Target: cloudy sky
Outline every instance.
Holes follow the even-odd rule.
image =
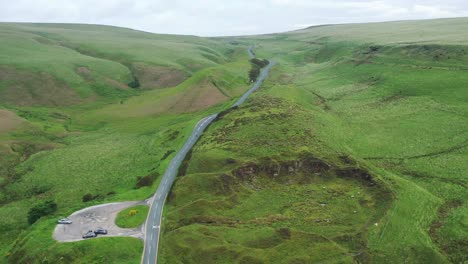
[[[15,22],[57,22],[102,24],[120,26],[158,33],[189,34],[205,36],[234,35],[254,34],[286,31],[321,24],[365,22],[383,21],[409,19],[422,19],[448,17],[459,17],[468,16],[468,0],[373,0],[369,1],[357,0],[316,1],[312,0],[12,0],[0,0],[0,21]]]

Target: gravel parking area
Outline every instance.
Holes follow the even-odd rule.
[[[98,237],[105,237],[126,236],[138,238],[143,240],[143,225],[137,228],[127,229],[118,227],[115,223],[115,218],[120,211],[136,205],[147,205],[147,201],[139,201],[137,202],[125,202],[104,204],[90,207],[80,210],[67,217],[74,223],[70,224],[57,224],[53,234],[54,239],[61,242],[70,242],[83,240],[82,235],[91,230],[95,230],[98,228],[103,228],[108,230],[108,235],[98,235]]]

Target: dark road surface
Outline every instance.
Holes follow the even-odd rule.
[[[153,264],[157,263],[157,257],[161,222],[162,218],[163,206],[178,172],[178,169],[185,157],[190,150],[195,144],[207,126],[213,122],[218,115],[219,114],[213,114],[200,120],[195,127],[191,135],[182,148],[171,161],[159,185],[155,194],[152,198],[149,213],[146,221],[144,233],[145,238],[144,243],[144,250],[142,260],[142,264]],[[260,75],[254,84],[232,107],[240,106],[247,98],[251,94],[258,89],[267,76],[275,62],[270,61],[270,63],[262,70]],[[247,51],[248,51],[250,57],[254,59],[253,47],[249,47]]]

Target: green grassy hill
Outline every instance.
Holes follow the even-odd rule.
[[[243,106],[220,117],[210,126],[184,162],[165,208],[159,263],[463,263],[468,257],[467,161],[468,157],[468,40],[466,36],[468,18],[320,26],[287,33],[245,37],[207,38],[153,34],[108,26],[57,24],[0,24],[0,247],[0,263],[140,263],[142,242],[128,238],[105,238],[75,243],[57,244],[51,236],[57,218],[84,207],[105,202],[145,199],[153,193],[168,163],[201,117],[224,109],[248,87],[249,63],[245,48],[255,43],[256,55],[278,61],[266,82]],[[58,210],[31,225],[26,221],[29,208],[52,199],[58,204]],[[137,189],[139,179],[146,176],[155,182]],[[82,202],[86,194],[94,200]]]
[[[146,199],[152,194],[174,151],[180,148],[198,120],[206,115],[223,109],[248,88],[248,73],[249,65],[246,47],[223,41],[189,36],[158,35],[127,29],[103,26],[56,24],[20,24],[0,23],[0,232],[0,263],[88,263],[93,260],[102,263],[139,263],[142,247],[141,241],[134,239],[103,239],[108,241],[87,241],[83,243],[58,244],[50,236],[58,217],[67,215],[80,208],[103,202]],[[58,206],[57,212],[31,225],[26,221],[29,209],[48,200],[54,200]],[[136,189],[138,179],[150,175],[155,183]],[[82,197],[90,193],[93,200],[84,203]],[[131,87],[136,78],[140,82],[140,87]],[[110,253],[116,249],[120,254]]]
[[[177,181],[168,207],[162,244],[162,263],[228,263],[462,263],[467,260],[468,244],[468,208],[466,204],[468,172],[468,41],[466,34],[468,18],[438,20],[321,26],[288,33],[239,38],[240,42],[256,44],[256,54],[279,62],[263,87],[245,107],[232,112],[211,127],[192,153],[185,175]],[[371,187],[355,174],[340,173],[347,168],[368,171],[376,184]],[[321,160],[330,166],[327,170],[318,172],[308,166],[311,161]]]
[[[292,32],[285,34],[297,40],[309,41],[319,38],[329,38],[338,41],[347,41],[368,42],[383,44],[442,44],[455,45],[460,44],[465,46],[468,41],[468,36],[460,32],[468,31],[468,25],[466,24],[467,18],[455,18],[451,19],[444,19],[404,21],[373,23],[332,25],[318,26]]]
[[[0,93],[1,103],[27,106],[32,105],[68,105],[96,100],[96,97],[113,98],[124,97],[135,94],[128,86],[136,77],[139,81],[141,90],[176,86],[199,70],[226,62],[233,51],[228,45],[207,39],[189,36],[158,35],[127,29],[103,26],[64,24],[19,24],[1,23],[0,28],[0,47],[2,51],[0,55],[1,74]]]

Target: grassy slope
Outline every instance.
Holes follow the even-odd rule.
[[[0,23],[1,48],[0,65],[16,70],[16,75],[26,74],[31,75],[35,73],[40,76],[29,76],[30,80],[24,85],[28,88],[34,85],[40,86],[45,74],[51,75],[59,84],[68,88],[68,94],[62,91],[55,103],[60,105],[60,101],[78,94],[82,100],[92,100],[97,96],[107,98],[126,97],[135,93],[125,86],[132,80],[132,75],[137,76],[142,80],[152,79],[151,75],[163,74],[170,79],[173,74],[173,83],[179,83],[198,70],[225,62],[228,50],[226,45],[207,39],[189,36],[182,36],[158,35],[126,29],[103,26],[58,24],[16,24]],[[19,80],[11,72],[6,80],[0,83],[0,87],[5,86],[1,90],[3,97],[11,100],[1,102],[10,104],[45,105],[41,98],[42,94],[24,89],[23,93],[30,94],[32,102],[26,102],[18,94],[18,89],[11,91],[5,87],[14,84],[18,84]],[[150,87],[142,88],[152,88],[152,82],[148,82]],[[157,82],[153,82],[153,86],[158,86]],[[70,105],[67,101],[64,105]]]
[[[247,88],[248,59],[245,48],[198,37],[158,35],[117,28],[99,26],[67,25],[0,24],[1,40],[0,64],[9,81],[0,84],[0,91],[22,88],[38,96],[26,102],[18,99],[1,102],[2,112],[14,114],[2,114],[1,124],[8,124],[8,129],[1,130],[0,139],[1,164],[0,227],[3,235],[0,239],[1,261],[16,263],[47,260],[53,263],[71,263],[94,258],[99,263],[138,262],[142,245],[138,240],[113,238],[108,240],[108,246],[96,251],[105,242],[95,241],[59,245],[50,237],[57,217],[67,215],[80,208],[104,202],[143,199],[153,193],[159,177],[152,186],[134,189],[137,178],[151,173],[162,174],[173,154],[169,151],[179,149],[197,121],[206,115],[222,109]],[[139,71],[134,72],[133,65],[146,65],[151,76],[157,76],[152,66],[173,69],[183,72],[186,79],[171,89],[135,90],[123,86]],[[48,78],[59,83],[57,89],[71,89],[77,92],[71,96],[80,100],[63,106],[40,99],[55,95],[53,90],[41,90],[33,84],[44,77],[37,77],[36,71],[46,72]],[[54,199],[58,204],[58,211],[53,215],[42,219],[28,227],[26,216],[28,208],[44,199]],[[224,95],[210,101],[196,95],[200,92]],[[87,192],[98,198],[94,201],[83,203],[82,198]],[[122,249],[119,255],[107,254],[112,248]],[[91,73],[77,71],[77,66],[87,68]],[[25,82],[16,82],[24,76],[33,76]],[[80,54],[72,49],[85,50],[87,55]],[[118,86],[113,86],[109,79],[120,82]],[[18,77],[11,77],[13,73],[23,73]],[[65,98],[59,93],[58,101]]]
[[[353,263],[352,255],[358,255],[361,261],[368,259],[369,253],[362,237],[382,215],[391,200],[391,194],[380,183],[374,186],[345,172],[343,177],[338,176],[338,169],[357,167],[342,162],[338,155],[316,140],[309,110],[287,101],[256,94],[249,104],[236,111],[230,113],[212,125],[193,151],[185,175],[180,177],[175,185],[167,206],[164,232],[161,245],[160,263],[311,263],[327,261]],[[315,170],[321,163],[312,166],[306,165],[317,157],[324,160],[337,170]]]
[[[446,262],[466,259],[466,183],[466,103],[464,68],[466,64],[464,30],[466,19],[320,27],[297,32],[238,40],[258,44],[256,54],[280,61],[265,86],[252,102],[241,111],[233,112],[211,127],[195,149],[185,177],[178,181],[167,209],[166,232],[162,239],[161,262],[174,263],[201,259],[215,262],[295,261],[300,263],[320,260],[352,262],[354,254],[359,261],[390,262]],[[21,39],[36,45],[41,42],[62,60],[37,54],[38,59],[21,65],[2,53],[2,65],[8,64],[7,74],[13,68],[33,73],[43,63],[56,64],[48,73],[70,86],[87,103],[69,107],[6,106],[25,120],[14,132],[0,134],[3,165],[28,159],[12,171],[6,170],[0,172],[18,181],[2,190],[1,225],[1,253],[12,263],[47,260],[54,263],[74,263],[86,258],[103,263],[137,263],[142,249],[140,241],[116,238],[68,244],[56,244],[50,237],[56,217],[95,203],[144,198],[155,189],[148,187],[133,191],[136,178],[152,172],[162,173],[171,156],[161,161],[167,151],[178,148],[197,120],[204,114],[222,109],[222,104],[209,108],[177,107],[198,99],[191,91],[201,87],[208,90],[207,80],[215,82],[224,95],[237,96],[245,87],[243,80],[247,67],[244,51],[217,41],[188,37],[158,36],[115,28],[75,25],[22,25],[2,26],[2,43],[17,39],[4,47],[13,48]],[[299,159],[305,152],[337,166],[346,166],[338,156],[350,154],[360,167],[369,169],[397,194],[390,210],[381,218],[390,201],[358,180],[337,177],[331,172],[322,177],[313,176],[312,180],[331,192],[324,192],[312,184],[304,184],[284,175],[277,182],[268,180],[268,174],[262,173],[252,181],[235,180],[227,186],[233,189],[226,194],[225,178],[219,177],[251,161],[261,165],[264,157],[283,162]],[[179,69],[191,77],[176,88],[138,92],[108,85],[108,77],[124,84],[131,80],[132,63]],[[26,212],[36,201],[52,197],[60,203],[57,215],[41,220],[30,228],[26,224]],[[101,195],[100,200],[83,204],[80,197],[88,192]],[[76,71],[83,64],[95,74],[90,82]],[[357,195],[358,190],[366,202],[356,204],[349,195]],[[219,53],[221,58],[213,59],[203,46]],[[316,205],[324,200],[332,202],[324,211]],[[299,172],[299,180],[309,181],[308,173]],[[38,33],[47,40],[31,41]],[[331,223],[314,222],[318,219],[331,218]],[[21,27],[33,32],[21,32],[12,27]],[[28,158],[34,152],[55,148]],[[66,44],[67,48],[57,47],[56,42]],[[93,56],[78,55],[73,49]],[[96,187],[103,182],[109,184],[104,188]],[[257,203],[262,203],[264,210],[258,210]],[[119,255],[112,254],[113,248],[119,251]],[[245,222],[232,224],[233,219]],[[13,249],[10,243],[17,237]],[[126,49],[135,44],[136,50]],[[281,180],[289,182],[286,188]],[[192,218],[201,215],[209,218]]]
[[[466,231],[468,210],[466,204],[468,141],[467,75],[468,61],[466,34],[468,19],[441,20],[345,25],[317,27],[291,33],[242,38],[247,43],[256,43],[256,54],[279,62],[263,87],[245,107],[231,113],[211,127],[193,151],[186,174],[178,180],[168,204],[160,259],[165,263],[196,263],[202,260],[208,263],[312,263],[316,262],[431,263],[464,262],[466,258],[468,235]],[[365,208],[350,204],[339,195],[335,196],[337,208],[327,207],[333,221],[325,225],[310,221],[324,216],[316,207],[317,203],[330,198],[307,184],[296,187],[293,179],[284,176],[289,184],[277,186],[269,181],[266,189],[262,173],[254,173],[253,180],[238,179],[232,170],[251,162],[261,165],[265,156],[279,161],[294,159],[304,150],[339,167],[338,155],[349,155],[362,167],[370,169],[396,195],[389,208],[383,193],[373,196],[358,183],[341,182],[331,174],[322,179],[311,176],[317,185],[349,194],[358,187],[374,205],[371,211],[387,210],[384,215],[364,213],[364,216],[350,214],[350,209],[365,213]],[[284,235],[280,228],[290,228],[290,235]],[[344,218],[349,229],[341,228]],[[328,186],[327,177],[334,179]],[[328,233],[326,226],[335,232]],[[291,212],[284,207],[296,209]]]
[[[335,150],[347,153],[367,164],[387,180],[394,182],[394,188],[398,198],[385,218],[385,224],[369,233],[368,239],[370,248],[375,251],[374,262],[458,262],[466,260],[467,241],[466,225],[468,210],[465,203],[466,199],[468,141],[467,74],[468,56],[467,52],[468,40],[463,33],[466,29],[468,19],[449,19],[443,20],[334,26],[313,28],[288,34],[249,39],[259,44],[258,55],[278,58],[281,62],[269,80],[271,87],[264,93],[288,99],[314,111],[313,125],[317,127],[317,137]]]

